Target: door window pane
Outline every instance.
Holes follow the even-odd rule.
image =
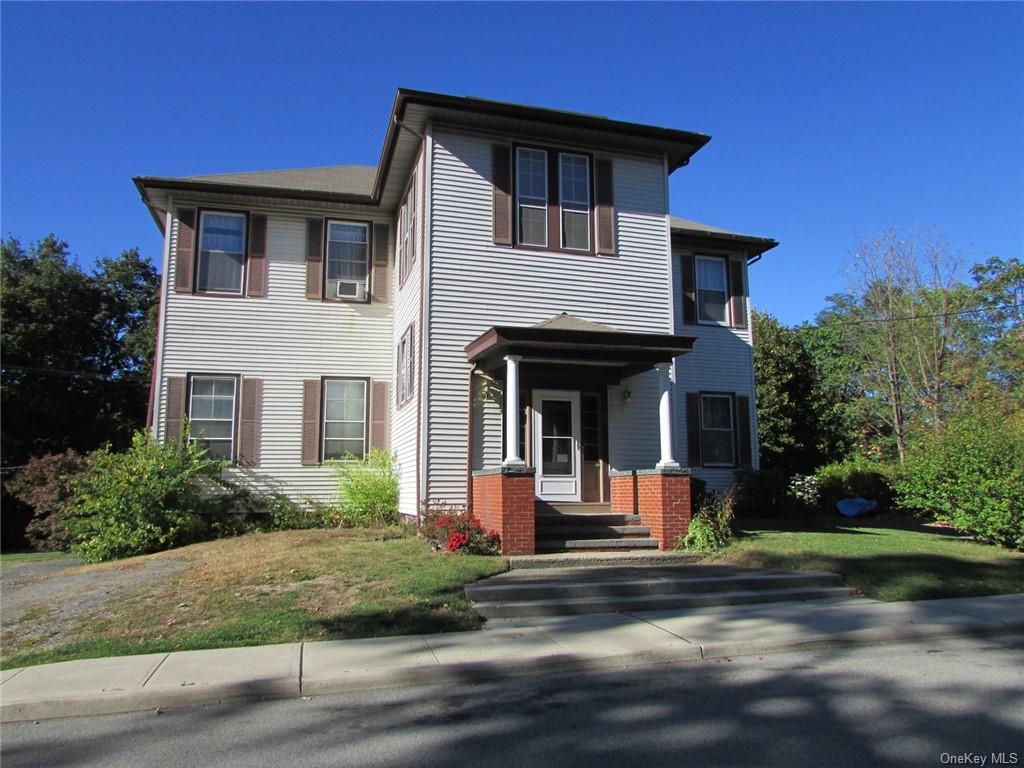
[[[547,475],[574,475],[574,448],[572,414],[572,403],[564,400],[541,400],[542,463],[542,474]]]

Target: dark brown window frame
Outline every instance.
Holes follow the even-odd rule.
[[[533,251],[597,256],[596,215],[595,155],[591,152],[563,147],[517,142],[512,142],[511,147],[511,200],[513,209],[512,248]],[[519,148],[546,152],[547,158],[547,173],[548,189],[546,209],[547,245],[543,246],[528,244],[520,242],[520,215],[518,197],[518,152]],[[588,211],[589,221],[589,246],[588,250],[567,248],[562,245],[560,154],[583,156],[587,158],[590,202]],[[552,233],[557,233],[556,246],[552,245]]]
[[[363,461],[370,450],[370,438],[371,422],[370,405],[372,381],[371,377],[365,376],[320,376],[320,394],[317,456],[319,465],[329,461],[345,462],[345,459],[329,459],[325,457],[326,391],[326,383],[330,381],[362,381],[364,385],[364,434]]]
[[[374,232],[374,221],[367,219],[339,218],[323,216],[322,251],[321,301],[331,303],[372,304],[373,273],[375,268],[373,254]],[[367,226],[367,262],[366,299],[354,299],[334,297],[329,297],[327,289],[329,258],[329,227],[332,222],[343,224],[357,224]]]
[[[400,338],[398,348],[396,352],[396,410],[400,410],[414,399],[417,367],[416,362],[415,337],[415,321],[411,321]],[[407,361],[411,366],[409,386],[404,392],[406,398],[402,398],[403,390],[402,381],[404,373],[401,366],[401,347],[407,338],[413,354],[407,354]]]
[[[197,378],[231,378],[235,380],[235,384],[232,421],[231,440],[231,454],[228,460],[232,465],[237,465],[238,442],[239,436],[238,432],[240,425],[240,402],[242,374],[210,372],[186,372],[186,387],[185,392],[184,415],[189,424],[189,441],[193,439],[191,435],[191,408],[193,380]]]
[[[247,298],[251,220],[251,211],[247,209],[235,209],[228,207],[196,207],[196,215],[194,244],[192,256],[192,295],[211,296],[226,298]],[[202,248],[203,214],[214,214],[242,215],[245,220],[245,230],[243,240],[243,260],[241,280],[241,290],[237,293],[232,292],[201,290],[198,286],[199,280],[198,262]]]

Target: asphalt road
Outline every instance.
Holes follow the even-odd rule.
[[[1,730],[3,768],[38,766],[201,766],[205,768],[299,766],[589,766],[805,766],[958,765],[966,754],[993,766],[992,753],[1004,753],[1003,765],[1024,765],[1024,637],[1001,637],[785,654],[711,662],[649,666],[582,675],[520,678],[499,683],[423,687],[296,700],[228,705],[187,710],[6,725]]]

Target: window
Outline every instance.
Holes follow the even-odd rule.
[[[522,244],[547,247],[547,227],[548,184],[547,151],[520,147],[517,151],[517,187],[516,185],[518,233],[517,241]]]
[[[246,218],[244,214],[205,211],[201,213],[200,230],[200,244],[197,269],[196,290],[201,292],[242,294],[244,265],[245,259]]]
[[[559,154],[561,234],[562,247],[568,249],[590,251],[590,175],[589,160],[587,156],[570,154]]]
[[[414,356],[413,326],[411,323],[400,340],[397,356],[397,400],[399,407],[413,398],[415,390],[414,373],[415,369]]]
[[[366,443],[366,381],[359,379],[326,379],[323,383],[323,396],[322,455],[324,460],[342,460],[353,456],[359,459],[364,458]]]
[[[735,466],[732,396],[726,395],[718,395],[700,394],[700,434],[703,466]]]
[[[367,300],[367,284],[369,269],[369,225],[364,223],[329,221],[327,239],[326,282],[325,299],[345,299],[363,301]]]
[[[400,210],[398,227],[399,237],[399,282],[403,283],[416,259],[417,199],[417,173],[413,170],[405,200]]]
[[[190,442],[201,442],[208,450],[208,456],[230,460],[234,459],[234,448],[237,378],[233,376],[192,376],[191,383],[188,413],[190,425]]]
[[[722,324],[728,324],[727,310],[728,291],[725,259],[709,257],[697,256],[696,262],[697,314],[699,322]]]

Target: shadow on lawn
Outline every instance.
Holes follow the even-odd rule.
[[[347,639],[418,634],[428,634],[472,630],[480,627],[483,621],[474,614],[453,612],[442,606],[423,605],[389,609],[382,606],[362,606],[340,615],[317,619],[315,624],[327,632],[327,639]]]

